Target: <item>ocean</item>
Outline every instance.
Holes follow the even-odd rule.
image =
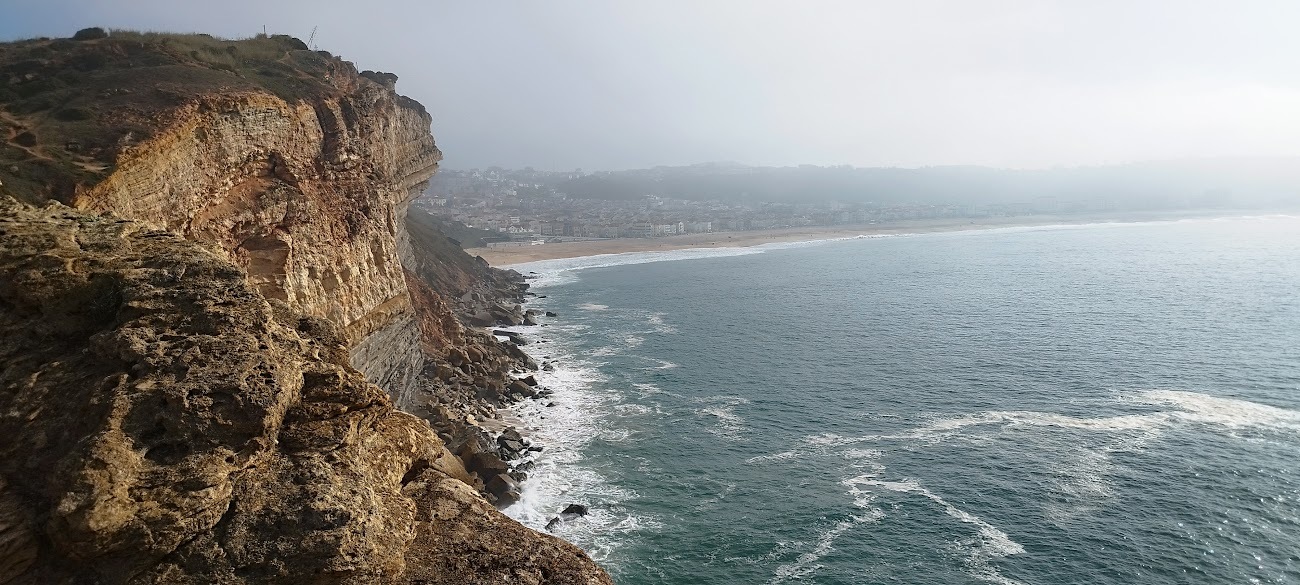
[[[515,409],[545,449],[510,516],[540,530],[568,503],[586,504],[591,513],[553,526],[553,533],[586,549],[622,585],[811,583],[1012,584],[1300,583],[1300,216],[1272,216],[1034,227],[860,238],[740,249],[692,250],[546,261],[514,267],[534,277],[534,308],[558,313],[538,327],[520,327],[531,355],[554,366],[537,377],[555,396]]]

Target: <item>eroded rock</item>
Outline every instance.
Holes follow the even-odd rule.
[[[286,303],[270,303],[246,281],[246,273],[212,250],[140,224],[82,214],[55,204],[39,210],[0,197],[0,355],[7,367],[0,374],[0,433],[8,439],[0,444],[0,578],[13,583],[406,583],[418,578],[430,583],[495,583],[512,581],[502,575],[536,575],[550,583],[608,583],[608,578],[575,547],[529,530],[500,514],[463,481],[470,478],[426,422],[395,408],[387,395],[349,365],[346,338],[331,322],[298,314]]]

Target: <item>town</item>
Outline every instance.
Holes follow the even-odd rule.
[[[755,200],[676,198],[648,189],[642,192],[620,192],[603,199],[599,193],[576,196],[566,187],[587,176],[580,170],[569,172],[540,171],[529,168],[514,170],[491,167],[483,169],[439,171],[426,191],[414,204],[437,216],[483,231],[482,246],[499,247],[595,239],[630,238],[653,238],[687,234],[845,225],[866,225],[911,220],[1024,215],[1067,211],[1056,203],[976,205],[818,201],[806,202]]]

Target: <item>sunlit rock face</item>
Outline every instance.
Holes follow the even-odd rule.
[[[430,583],[508,582],[523,574],[535,582],[606,583],[608,578],[576,547],[528,529],[499,513],[465,483],[465,471],[425,421],[395,408],[386,394],[348,364],[345,339],[329,321],[296,313],[286,302],[265,298],[221,252],[145,224],[77,212],[56,203],[37,209],[0,197],[0,354],[7,365],[0,375],[0,432],[9,439],[0,446],[0,583],[406,583],[413,574]]]
[[[281,300],[297,311],[327,319],[341,327],[352,347],[352,364],[400,400],[411,394],[415,376],[423,366],[419,337],[396,246],[406,206],[435,171],[440,155],[429,132],[429,115],[416,104],[359,76],[348,79],[336,75],[337,94],[291,104],[272,94],[203,95],[171,113],[166,125],[148,140],[122,153],[109,178],[75,195],[74,207],[141,220],[217,246],[248,272],[249,282],[266,297]]]
[[[424,107],[393,92],[394,75],[358,72],[350,64],[285,37],[228,42],[201,35],[114,35],[105,38],[37,40],[0,45],[0,128],[17,139],[0,160],[0,436],[0,583],[608,583],[608,577],[577,548],[507,519],[478,492],[500,460],[477,450],[471,471],[453,453],[486,437],[469,413],[488,414],[514,369],[530,365],[519,349],[458,322],[460,305],[518,303],[521,280],[469,262],[463,251],[415,246],[406,232],[406,206],[436,169],[439,158]],[[427,279],[450,258],[440,274],[472,288],[474,295]],[[54,118],[41,109],[51,103],[64,104]]]

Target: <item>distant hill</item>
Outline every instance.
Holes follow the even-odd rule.
[[[692,200],[867,203],[884,205],[906,203],[949,204],[1017,204],[1052,200],[1125,209],[1153,209],[1199,207],[1259,207],[1300,205],[1300,158],[1223,158],[1150,162],[1121,165],[1035,170],[1012,170],[977,167],[878,168],[801,166],[795,167],[750,167],[732,164],[710,164],[598,173],[552,181],[553,188],[575,198],[619,200],[640,198],[649,195]]]

